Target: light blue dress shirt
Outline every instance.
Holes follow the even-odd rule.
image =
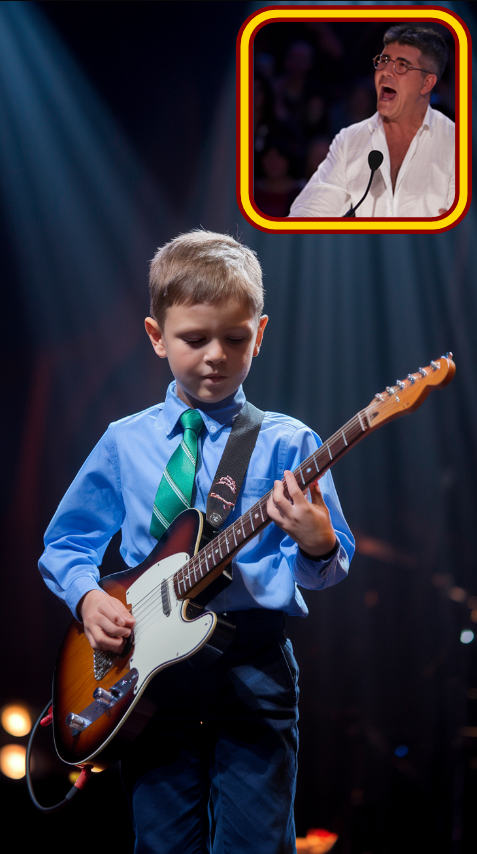
[[[75,617],[77,603],[89,591],[98,587],[99,567],[110,539],[117,530],[122,529],[121,554],[127,566],[136,566],[148,556],[157,542],[149,532],[153,505],[159,482],[170,456],[181,441],[182,432],[179,419],[186,406],[177,396],[174,381],[169,387],[165,402],[111,424],[86,461],[62,500],[45,534],[45,551],[38,563],[45,581],[52,591],[66,602]],[[290,537],[272,523],[245,546],[233,561],[234,573],[233,583],[207,606],[218,613],[259,607],[282,610],[291,615],[307,616],[307,607],[296,585],[311,589],[320,589],[333,585],[346,577],[354,548],[353,538],[343,516],[331,475],[327,473],[319,482],[340,544],[338,552],[328,561],[306,559]],[[236,505],[225,523],[229,525],[272,488],[275,479],[281,480],[285,469],[293,470],[322,444],[320,438],[299,421],[278,413],[266,412]],[[194,506],[205,513],[208,493],[230,433],[232,423],[246,400],[240,387],[236,394],[218,404],[200,409],[205,427],[200,435]]]

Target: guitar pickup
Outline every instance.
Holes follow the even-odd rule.
[[[161,595],[163,612],[166,617],[170,615],[171,611],[171,603],[168,583],[168,579],[164,579],[161,584]]]

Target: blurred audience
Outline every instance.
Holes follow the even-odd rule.
[[[286,217],[292,203],[305,184],[304,179],[297,179],[293,174],[296,170],[296,160],[286,143],[278,138],[270,137],[265,144],[263,149],[256,159],[258,161],[259,177],[256,178],[254,196],[257,207],[266,215],[276,217]]]

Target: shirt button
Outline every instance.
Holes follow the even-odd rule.
[[[210,433],[215,433],[217,429],[214,425],[211,425],[210,428]]]

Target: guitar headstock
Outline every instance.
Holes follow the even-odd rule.
[[[455,365],[452,359],[452,353],[447,353],[446,356],[431,362],[427,367],[418,369],[416,373],[407,375],[406,379],[397,381],[394,386],[388,386],[385,391],[378,393],[364,411],[367,418],[370,430],[380,426],[402,415],[417,409],[428,395],[432,389],[444,386],[451,381],[455,373]]]

